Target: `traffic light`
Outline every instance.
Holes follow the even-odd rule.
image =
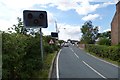
[[[58,33],[56,32],[51,32],[51,36],[56,38],[57,36],[58,38]]]
[[[38,27],[43,28],[47,28],[48,27],[47,16],[47,12],[45,11],[40,11],[28,10],[24,10],[23,13],[23,18],[25,27],[32,27],[32,28],[36,27],[34,28]]]

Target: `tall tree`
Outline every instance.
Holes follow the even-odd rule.
[[[86,21],[82,27],[81,29],[82,35],[81,42],[87,44],[91,44],[95,43],[96,38],[97,40],[98,31],[99,31],[97,26],[95,27],[93,26],[91,21]]]
[[[14,30],[16,33],[22,34],[26,34],[28,31],[26,28],[25,29],[21,18],[17,17],[17,19],[18,23],[13,25],[13,27],[9,28],[8,29],[8,30],[11,34]]]

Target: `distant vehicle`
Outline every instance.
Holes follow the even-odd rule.
[[[62,43],[61,46],[62,48],[64,45],[64,43]]]
[[[64,44],[64,47],[69,47],[69,45],[66,41]]]

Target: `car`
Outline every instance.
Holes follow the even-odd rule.
[[[63,44],[62,42],[61,47],[64,47],[64,43]]]
[[[64,43],[64,47],[69,47],[69,44],[68,43]]]

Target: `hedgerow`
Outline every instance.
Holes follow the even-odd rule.
[[[109,46],[101,45],[87,44],[86,46],[86,50],[90,52],[94,53],[99,56],[104,58],[108,58],[114,61],[116,61],[120,62],[120,46]]]
[[[7,34],[9,33],[3,33],[2,36],[2,59],[3,63],[2,68],[2,80],[18,80],[20,79],[25,80],[31,78],[35,78],[34,74],[37,70],[38,71],[42,70],[43,66],[43,63],[41,61],[40,44],[40,39],[39,35],[36,35],[36,37],[33,37],[29,35],[25,35],[16,33]],[[43,36],[43,45],[44,57],[48,55],[47,54],[54,52],[56,50],[58,50],[58,46],[54,44],[55,45],[49,45],[47,41],[48,39],[48,41],[52,38],[49,36],[50,37],[46,36]]]

